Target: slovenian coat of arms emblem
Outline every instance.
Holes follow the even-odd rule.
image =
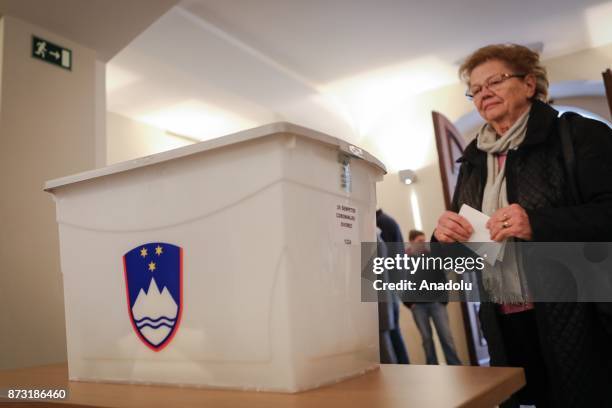
[[[123,257],[129,318],[136,333],[142,342],[154,351],[160,351],[170,343],[179,328],[182,311],[182,248],[168,243],[148,243],[139,246],[126,253]]]

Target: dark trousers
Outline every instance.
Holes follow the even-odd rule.
[[[499,323],[509,366],[524,368],[526,377],[526,385],[514,395],[520,404],[527,405],[535,405],[539,408],[552,407],[551,402],[548,397],[549,381],[537,327],[534,310],[508,314],[502,314],[498,312]]]
[[[409,364],[409,359],[406,347],[402,337],[400,328],[399,323],[399,303],[394,301],[393,305],[393,309],[394,329],[390,330],[389,334],[390,338],[397,360],[397,364]]]

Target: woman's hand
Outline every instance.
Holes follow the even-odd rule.
[[[532,232],[528,216],[525,210],[519,204],[510,204],[512,205],[497,210],[490,218],[486,225],[490,232],[491,239],[498,242],[510,237],[514,237],[525,240],[532,240]]]
[[[463,217],[456,213],[450,211],[446,211],[439,218],[434,234],[435,238],[440,242],[446,243],[459,242],[465,242],[469,239],[473,232],[473,228],[469,222]]]

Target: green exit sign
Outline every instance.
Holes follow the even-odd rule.
[[[32,57],[38,59],[42,60],[66,69],[71,70],[72,66],[72,51],[36,36],[32,36]]]

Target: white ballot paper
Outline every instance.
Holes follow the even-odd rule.
[[[490,239],[490,231],[485,227],[490,217],[487,215],[467,205],[463,204],[460,209],[459,214],[465,218],[472,226],[474,230],[468,241],[464,244],[473,251],[480,256],[488,263],[493,266],[496,261],[502,261],[503,257],[503,248],[506,242],[497,242]]]

